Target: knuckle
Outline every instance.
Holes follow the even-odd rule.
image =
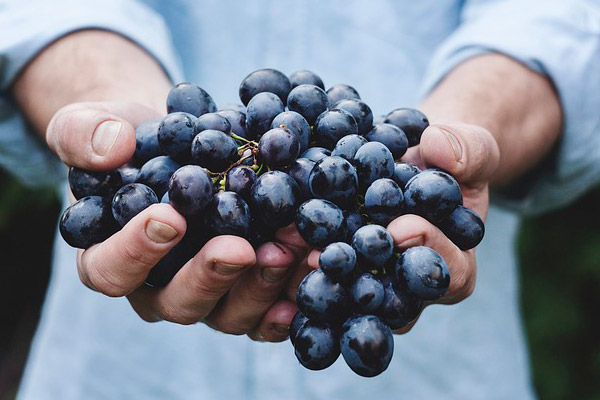
[[[127,295],[131,290],[124,285],[118,278],[104,269],[94,268],[88,269],[88,279],[93,288],[110,297],[121,297]]]
[[[123,254],[124,258],[127,263],[134,263],[135,265],[139,265],[150,268],[155,264],[155,258],[153,252],[146,249],[136,243],[126,243],[123,247]]]
[[[182,325],[191,325],[197,323],[201,318],[201,316],[189,314],[184,312],[179,308],[169,304],[165,304],[161,309],[160,313],[165,321],[176,323]]]
[[[212,285],[206,281],[204,274],[193,274],[191,280],[190,285],[191,289],[201,300],[206,301],[216,301],[220,299],[223,294],[223,290],[217,285]]]

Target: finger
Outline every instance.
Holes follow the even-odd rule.
[[[310,247],[304,240],[299,233],[294,222],[292,224],[280,229],[276,233],[276,240],[280,243],[284,244],[285,246],[293,251],[298,259],[302,259],[310,249]]]
[[[436,302],[453,304],[467,298],[473,291],[475,286],[476,268],[474,250],[462,251],[453,243],[436,227],[423,218],[412,214],[407,214],[397,218],[389,224],[387,228],[394,240],[394,245],[403,250],[415,246],[423,245],[433,248],[444,258],[450,273],[450,286],[444,297]]]
[[[294,264],[295,258],[294,253],[281,244],[275,243],[266,243],[259,248],[256,253],[257,262],[255,266],[242,275],[214,310],[205,320],[207,324],[219,331],[232,334],[244,334],[248,332],[258,324],[263,316],[279,298],[287,283],[287,279]]]
[[[261,320],[258,326],[247,334],[250,338],[257,341],[280,342],[286,339],[289,335],[289,330],[292,319],[298,310],[295,304],[288,300],[279,300],[270,308]]]
[[[49,146],[61,159],[65,164],[89,170],[108,170],[117,168],[126,163],[131,157],[135,149],[135,127],[146,120],[157,117],[157,113],[149,108],[140,105],[129,103],[75,103],[62,108],[54,116],[48,126],[46,133],[46,139]]]
[[[218,302],[241,276],[243,272],[256,263],[256,256],[252,247],[246,240],[236,236],[223,235],[211,239],[192,260],[185,264],[165,288],[141,288],[130,294],[128,298],[133,307],[140,316],[147,321],[162,320],[183,324],[192,324],[206,317],[214,308]]]
[[[180,215],[168,204],[155,204],[143,211],[126,224],[122,229],[100,244],[95,245],[79,254],[78,269],[81,281],[88,287],[113,297],[126,295],[141,285],[152,267],[174,247],[184,235],[186,228],[185,219]]]

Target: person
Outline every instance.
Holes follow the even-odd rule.
[[[221,104],[234,101],[239,82],[248,72],[267,66],[287,72],[305,68],[316,71],[328,86],[339,81],[353,85],[377,114],[402,106],[418,106],[432,120],[419,145],[406,156],[410,160],[448,170],[461,182],[465,204],[487,217],[485,238],[476,251],[462,252],[429,223],[413,215],[402,215],[388,226],[399,248],[426,243],[441,252],[453,274],[450,292],[440,303],[457,303],[449,307],[429,306],[408,333],[395,336],[395,355],[388,370],[374,380],[357,377],[340,359],[326,371],[312,372],[300,368],[289,342],[262,344],[284,340],[294,310],[293,289],[315,260],[292,227],[278,232],[279,245],[267,244],[255,252],[243,239],[232,237],[213,238],[164,290],[140,286],[149,270],[185,233],[185,221],[166,204],[146,209],[112,238],[78,255],[61,240],[56,240],[52,278],[18,399],[191,398],[225,398],[264,399],[394,397],[456,399],[534,399],[518,304],[518,283],[514,244],[520,212],[539,212],[567,203],[596,183],[600,175],[598,98],[594,93],[600,85],[600,6],[590,1],[455,0],[344,2],[218,2],[115,0],[61,0],[50,2],[4,2],[0,14],[4,34],[0,40],[3,117],[0,123],[0,164],[29,183],[64,182],[64,170],[32,132],[44,135],[49,148],[66,164],[94,170],[112,169],[123,164],[133,151],[135,125],[165,113],[164,99],[171,85],[185,79],[199,84]],[[494,189],[488,209],[490,185]]]

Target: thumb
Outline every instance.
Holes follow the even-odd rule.
[[[49,146],[61,159],[65,164],[88,170],[110,170],[120,167],[130,159],[135,150],[135,128],[144,121],[158,116],[156,112],[144,106],[132,103],[102,102],[89,102],[85,103],[76,103],[63,107],[54,115],[48,126],[46,133],[46,139]]]
[[[462,184],[476,186],[481,183],[487,183],[498,167],[500,155],[496,140],[488,130],[478,126],[466,124],[436,124],[428,127],[423,134],[419,145],[422,162],[429,167],[437,167],[449,172]]]

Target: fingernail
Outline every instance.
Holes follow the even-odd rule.
[[[277,333],[282,334],[289,334],[289,326],[287,325],[279,324],[275,324],[274,323],[273,328]]]
[[[395,246],[404,249],[416,246],[420,246],[424,244],[422,236],[418,236],[406,240]]]
[[[462,148],[457,138],[451,133],[450,132],[443,129],[439,129],[444,135],[448,141],[451,146],[455,156],[456,161],[460,161],[462,158]]]
[[[232,275],[239,272],[243,269],[244,269],[244,266],[236,265],[221,263],[215,263],[214,267],[216,272],[221,275]]]
[[[283,279],[287,274],[288,270],[285,268],[277,268],[272,267],[268,268],[263,268],[261,272],[262,278],[266,281],[272,283],[277,282]]]
[[[92,141],[92,146],[95,153],[101,156],[108,154],[111,149],[116,141],[121,131],[122,123],[118,121],[107,121],[100,124],[96,129],[93,134]]]
[[[150,220],[146,226],[146,234],[148,238],[154,242],[159,243],[168,243],[176,237],[178,233],[174,228],[165,223],[153,220]]]

